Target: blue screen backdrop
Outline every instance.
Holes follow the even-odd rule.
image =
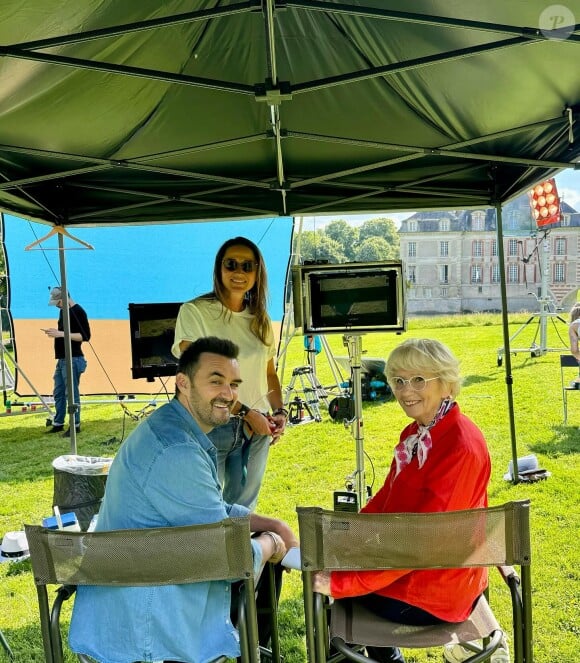
[[[223,242],[235,236],[244,236],[255,242],[263,253],[268,271],[269,289],[269,312],[273,320],[282,320],[284,305],[284,287],[290,254],[292,217],[279,217],[258,220],[123,226],[90,228],[71,228],[69,233],[93,246],[94,250],[89,250],[68,238],[64,239],[67,280],[70,296],[85,308],[91,319],[128,319],[128,303],[183,302],[212,289],[213,262],[217,251]],[[54,236],[42,243],[43,251],[37,246],[27,252],[24,248],[50,232],[48,226],[5,215],[4,220],[10,291],[9,307],[14,319],[40,319],[54,317],[54,309],[48,307],[49,289],[60,283],[58,237]]]

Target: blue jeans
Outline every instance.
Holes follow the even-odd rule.
[[[271,438],[267,435],[253,435],[249,437],[244,431],[243,421],[236,417],[232,417],[229,423],[215,428],[209,432],[208,436],[217,450],[218,477],[223,489],[223,496],[226,503],[243,505],[254,511],[266,467]]]
[[[55,404],[55,415],[53,422],[53,426],[63,426],[65,422],[67,409],[67,380],[66,363],[65,359],[58,359],[54,375],[54,389],[53,393]],[[73,394],[74,402],[77,406],[75,417],[75,427],[80,426],[80,395],[79,386],[81,374],[86,370],[87,364],[86,360],[84,356],[72,357]]]

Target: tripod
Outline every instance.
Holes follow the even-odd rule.
[[[284,391],[284,407],[288,408],[289,416],[289,424],[293,425],[313,421],[321,421],[322,417],[320,411],[320,399],[328,406],[328,397],[326,392],[318,380],[312,367],[309,365],[295,368],[288,386]],[[295,386],[297,381],[299,382],[299,387]]]
[[[537,318],[538,322],[538,327],[531,344],[526,348],[510,348],[510,353],[529,352],[531,357],[539,357],[544,355],[548,352],[564,352],[568,350],[556,326],[556,319],[566,325],[567,321],[551,309],[556,308],[548,295],[548,286],[547,282],[549,267],[549,255],[550,245],[547,239],[548,231],[544,231],[541,273],[541,295],[537,299],[540,309],[539,313],[532,314],[510,339],[510,343]],[[550,348],[547,343],[548,322],[549,318],[562,343],[562,347]],[[504,348],[499,348],[497,358],[497,366],[501,366],[503,362]],[[539,346],[536,342],[539,333],[540,339]],[[535,293],[527,293],[532,295]]]

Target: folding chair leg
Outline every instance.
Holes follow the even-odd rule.
[[[259,650],[264,654],[274,663],[280,663],[281,659],[279,636],[277,608],[278,604],[279,584],[281,587],[281,577],[277,579],[277,575],[283,572],[280,566],[275,566],[274,564],[268,563],[262,573],[267,573],[267,578],[268,606],[267,610],[270,621],[270,649],[261,646]]]
[[[305,632],[307,659],[308,663],[316,663],[315,633],[314,616],[314,597],[312,589],[312,573],[304,570],[303,575],[304,614],[305,616]]]
[[[323,663],[327,660],[328,646],[328,631],[327,616],[325,606],[325,600],[321,594],[316,593],[314,596],[314,618],[316,663]]]
[[[563,394],[563,406],[564,416],[563,423],[566,424],[567,422],[567,393],[564,389]]]
[[[522,566],[521,571],[523,610],[523,634],[524,640],[523,644],[524,650],[524,663],[533,663],[533,638],[532,615],[531,580],[531,571],[530,567]]]

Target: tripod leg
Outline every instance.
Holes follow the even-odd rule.
[[[0,643],[5,651],[8,655],[11,660],[15,659],[14,658],[14,655],[2,631],[0,629]]]

